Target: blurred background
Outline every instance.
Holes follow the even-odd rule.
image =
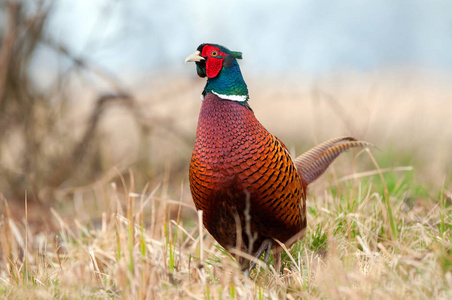
[[[450,187],[452,162],[450,150],[452,146],[452,3],[446,0],[352,1],[280,1],[272,0],[250,1],[119,1],[98,0],[60,1],[25,1],[1,0],[0,5],[0,198],[7,199],[13,215],[22,216],[24,197],[35,210],[28,218],[45,228],[48,209],[54,207],[68,215],[83,219],[108,207],[112,181],[120,191],[145,192],[163,182],[162,194],[191,203],[187,174],[201,102],[198,98],[206,81],[197,77],[194,64],[183,64],[184,58],[204,42],[214,42],[243,53],[241,68],[250,91],[250,103],[258,119],[287,145],[296,156],[321,141],[341,135],[351,135],[377,145],[373,152],[382,168],[411,166],[410,177],[426,190],[439,190]],[[325,179],[328,183],[350,174],[375,168],[368,157],[345,154]],[[311,192],[321,191],[326,185],[323,179],[313,185]],[[426,191],[406,197],[430,197]]]

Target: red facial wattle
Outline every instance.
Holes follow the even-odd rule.
[[[202,49],[202,54],[201,52],[202,57],[206,57],[206,74],[209,78],[213,78],[217,76],[221,70],[223,65],[223,61],[226,53],[222,52],[218,47],[207,45]],[[212,54],[217,54],[215,55]]]

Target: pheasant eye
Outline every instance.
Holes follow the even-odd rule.
[[[218,52],[216,51],[214,51],[210,54],[213,56],[217,56],[218,54]]]

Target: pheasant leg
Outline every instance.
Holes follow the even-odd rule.
[[[266,253],[265,256],[264,260],[265,264],[268,264],[269,257],[271,249],[273,243],[272,239],[265,239],[262,243],[261,245],[254,256],[256,259],[260,259],[260,258],[264,252]],[[256,262],[252,262],[249,268],[245,272],[245,276],[248,277],[249,277],[250,272],[256,267]]]

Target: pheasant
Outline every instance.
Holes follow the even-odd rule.
[[[190,190],[197,210],[203,210],[203,225],[222,247],[229,250],[235,249],[251,255],[258,259],[265,253],[265,263],[268,263],[270,251],[274,252],[275,269],[280,270],[281,249],[275,239],[289,247],[304,236],[307,224],[306,213],[306,200],[307,186],[321,175],[340,153],[354,147],[365,147],[369,144],[350,137],[340,137],[325,142],[315,147],[293,160],[284,144],[276,137],[267,131],[256,118],[248,102],[249,98],[247,86],[241,73],[237,60],[242,58],[242,52],[231,51],[222,45],[205,43],[200,45],[196,52],[186,58],[185,62],[195,62],[198,76],[208,78],[201,96],[203,100],[198,121],[195,143],[189,169]],[[238,259],[243,269],[248,268],[247,275],[256,266],[253,262],[249,268],[249,260],[242,257]]]

